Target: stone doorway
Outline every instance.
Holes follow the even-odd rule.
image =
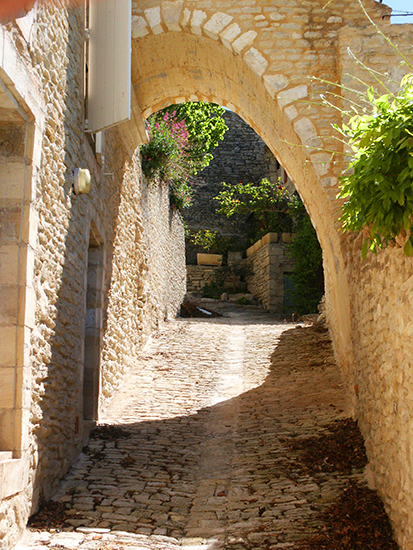
[[[100,382],[100,357],[102,345],[102,322],[103,300],[102,288],[103,286],[103,246],[102,241],[93,223],[90,229],[87,270],[86,275],[86,304],[84,348],[83,393],[83,417],[84,421],[96,421],[98,414],[98,405]]]

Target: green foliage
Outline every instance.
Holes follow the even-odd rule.
[[[231,294],[235,294],[245,292],[246,288],[246,279],[253,274],[252,268],[243,261],[235,262],[229,265],[224,265],[215,270],[212,280],[203,287],[202,292],[203,296],[217,299],[225,292],[230,292]]]
[[[148,121],[152,135],[151,141],[141,147],[142,167],[144,174],[151,182],[160,184],[163,182],[169,184],[170,206],[179,209],[189,207],[192,203],[192,192],[189,180],[190,170],[190,157],[188,153],[188,144],[189,134],[187,130],[185,121],[178,121],[175,113],[159,112],[150,117]]]
[[[185,122],[178,123],[175,114],[164,113],[161,111],[149,117],[148,122],[152,137],[150,142],[141,146],[142,166],[143,171],[146,177],[153,182],[166,181],[184,178],[186,175],[186,151],[188,140],[188,133]]]
[[[210,281],[212,282],[206,283],[203,288],[202,286],[201,292],[203,297],[207,298],[220,299],[220,297],[223,291],[215,281]]]
[[[223,182],[221,191],[214,199],[219,201],[220,205],[218,212],[222,213],[229,217],[235,214],[253,214],[258,224],[258,228],[256,237],[259,238],[269,232],[291,232],[293,229],[293,219],[290,214],[290,206],[296,199],[281,185],[280,180],[271,183],[268,179],[264,179],[258,184],[238,182],[240,183],[233,185]]]
[[[170,203],[171,207],[180,210],[187,208],[192,205],[193,200],[192,187],[190,182],[184,179],[182,180],[176,180],[170,181],[169,186],[169,195]]]
[[[186,103],[169,107],[158,112],[149,117],[148,123],[152,136],[150,143],[141,146],[142,164],[143,172],[150,182],[159,184],[163,182],[169,184],[170,200],[171,206],[178,209],[189,207],[192,203],[192,191],[189,178],[207,166],[212,158],[211,152],[218,144],[227,129],[222,116],[224,109],[217,105],[200,102],[198,103]]]
[[[316,233],[301,201],[294,206],[296,217],[295,237],[292,243],[288,245],[289,254],[293,257],[295,261],[293,270],[291,277],[295,286],[293,293],[293,298],[297,311],[300,315],[304,314],[315,313],[324,291],[324,286],[322,262],[322,252],[317,237]]]
[[[192,236],[191,241],[194,245],[201,246],[206,253],[210,253],[218,248],[218,231],[212,232],[208,229],[204,230],[200,230]]]
[[[354,159],[350,166],[351,171],[341,180],[341,192],[339,197],[345,199],[341,219],[344,231],[366,231],[366,237],[361,251],[364,259],[369,251],[374,253],[404,232],[411,233],[404,248],[405,255],[411,256],[413,252],[412,216],[413,212],[413,76],[409,75],[402,79],[400,93],[378,96],[371,87],[367,92],[367,99],[371,107],[371,113],[353,116],[347,125],[343,125],[341,132],[348,140],[354,152]]]
[[[223,138],[225,133],[228,129],[222,116],[226,112],[224,108],[216,104],[201,102],[188,102],[171,106],[159,112],[176,113],[176,117],[178,121],[185,121],[187,132],[188,130],[189,165],[191,175],[194,175],[208,166],[213,157],[211,153],[218,145]]]
[[[226,255],[230,249],[233,243],[233,239],[220,235],[217,231],[213,232],[208,229],[200,230],[196,233],[192,235],[190,239],[192,243],[196,245],[201,247],[207,253],[214,253]]]
[[[302,202],[297,194],[292,195],[278,182],[272,183],[265,179],[258,185],[241,183],[232,186],[222,182],[223,189],[216,198],[221,203],[218,211],[230,217],[235,214],[252,213],[259,222],[259,228],[256,237],[262,236],[270,231],[277,232],[295,232],[295,238],[289,248],[291,254],[295,261],[295,265],[291,277],[295,285],[294,300],[299,314],[316,312],[318,305],[323,294],[323,287],[322,253],[316,234]]]
[[[230,264],[221,266],[216,271],[213,280],[221,290],[221,292],[228,291],[233,294],[244,292],[246,289],[246,284],[247,278],[253,275],[253,271],[251,265],[247,265],[246,262],[241,260]]]
[[[246,296],[242,296],[235,302],[239,305],[250,305],[251,303],[251,302]]]

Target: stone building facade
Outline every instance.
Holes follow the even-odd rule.
[[[247,258],[246,262],[252,273],[247,279],[248,289],[265,309],[272,312],[280,314],[287,313],[293,313],[294,309],[292,298],[289,296],[288,291],[285,287],[286,279],[293,270],[294,263],[291,257],[288,253],[288,249],[283,242],[278,242],[279,236],[273,233],[269,233],[247,250]]]
[[[185,292],[184,233],[180,215],[169,210],[168,188],[149,187],[142,176],[136,132],[126,123],[104,131],[101,155],[95,154],[93,141],[85,134],[83,85],[85,30],[84,7],[67,8],[63,3],[37,5],[27,16],[0,27],[0,134],[0,205],[1,217],[0,250],[1,291],[0,322],[1,369],[0,388],[0,548],[12,548],[30,516],[42,500],[50,497],[82,446],[89,427],[95,422],[150,334],[165,318],[176,315]],[[91,187],[89,194],[74,194],[74,172],[76,168],[90,169]]]
[[[25,18],[0,25],[0,121],[1,142],[0,177],[2,228],[0,239],[1,299],[1,397],[0,528],[3,548],[10,548],[41,499],[48,497],[82,445],[83,411],[93,418],[96,408],[104,405],[151,328],[175,310],[184,292],[183,228],[177,216],[169,211],[165,189],[146,188],[141,175],[133,123],[105,130],[104,167],[100,163],[84,134],[84,96],[83,91],[85,28],[83,6],[70,8],[58,1],[38,5]],[[348,48],[367,65],[396,77],[404,70],[396,53],[367,20],[358,0],[309,0],[305,3],[276,0],[140,0],[132,3],[132,98],[135,102],[134,121],[170,104],[188,100],[217,102],[240,115],[262,138],[287,171],[307,206],[322,246],[326,287],[326,309],[336,356],[346,376],[366,445],[375,481],[392,521],[401,549],[413,549],[413,449],[412,306],[412,261],[404,256],[400,242],[362,263],[360,256],[360,240],[339,233],[338,177],[343,167],[341,146],[333,136],[332,124],[341,122],[339,112],[320,101],[320,94],[332,92],[331,101],[340,105],[348,92],[330,83],[343,83],[349,90],[370,77],[348,52]],[[383,17],[390,11],[383,3],[364,0],[367,11],[410,60],[413,26],[392,27]],[[88,167],[93,177],[90,195],[73,195],[73,170]],[[162,257],[176,258],[165,270]],[[95,366],[100,362],[99,392]],[[84,370],[85,355],[93,366]]]

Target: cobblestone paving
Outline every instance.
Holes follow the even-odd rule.
[[[335,365],[326,334],[317,334],[313,328],[281,322],[258,310],[227,307],[222,318],[178,320],[166,323],[149,344],[101,420],[117,428],[104,429],[93,438],[61,484],[55,500],[68,505],[66,524],[62,532],[32,532],[27,534],[22,548],[41,550],[60,549],[173,549],[183,546],[188,550],[255,549],[291,549],[297,540],[317,530],[316,512],[336,497],[348,481],[348,477],[332,474],[309,477],[295,470],[295,459],[283,443],[283,438],[315,435],[333,421],[350,415],[340,373]],[[360,477],[362,472],[354,472],[352,477]]]

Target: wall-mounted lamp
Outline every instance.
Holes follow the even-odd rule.
[[[89,170],[81,168],[76,168],[74,172],[74,188],[75,194],[85,194],[89,193],[91,185],[91,176]]]

